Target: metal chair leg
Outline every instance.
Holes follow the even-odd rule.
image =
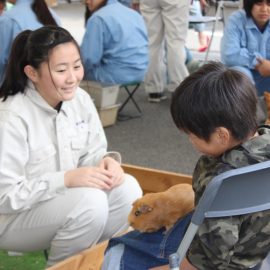
[[[140,85],[140,83],[137,83],[133,85],[124,85],[122,86],[126,91],[128,95],[128,96],[121,106],[120,107],[118,111],[118,120],[120,121],[129,120],[129,119],[141,117],[142,113],[142,112],[139,106],[135,100],[133,96],[134,96],[135,92],[136,92]],[[127,115],[121,114],[121,113],[126,105],[130,100],[131,100],[134,105],[139,113],[140,114],[134,115]],[[131,90],[129,90],[128,86],[133,86],[135,87]]]

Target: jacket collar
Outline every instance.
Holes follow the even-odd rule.
[[[58,113],[58,111],[49,105],[46,100],[42,97],[36,89],[33,83],[29,80],[28,81],[25,93],[28,98],[33,102],[44,110],[45,110],[51,113],[56,114]],[[63,101],[62,104],[60,111],[62,111],[66,116],[68,113],[68,104],[72,101]]]

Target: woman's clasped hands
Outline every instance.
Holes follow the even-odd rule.
[[[121,166],[117,161],[110,157],[106,157],[101,160],[99,165],[95,167],[82,167],[67,171],[65,174],[64,182],[65,180],[65,186],[69,188],[74,187],[90,187],[102,189],[109,190],[119,185],[123,182],[124,178],[124,172]]]

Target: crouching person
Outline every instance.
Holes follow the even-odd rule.
[[[78,45],[72,36],[62,28],[54,26],[47,26],[34,31],[27,30],[18,35],[13,44],[5,78],[0,88],[0,249],[19,251],[33,251],[50,248],[48,266],[52,265],[101,241],[110,238],[128,227],[127,218],[132,202],[141,196],[142,192],[137,182],[132,176],[124,174],[120,162],[120,154],[107,152],[107,141],[95,107],[88,94],[78,87],[84,73]]]

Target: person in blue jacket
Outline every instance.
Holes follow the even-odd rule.
[[[21,32],[25,30],[34,30],[44,25],[60,25],[60,20],[56,13],[51,10],[49,10],[45,1],[46,0],[13,0],[14,4],[13,8],[5,12],[0,18],[0,78],[0,83],[2,83],[10,51],[11,45],[16,36]]]
[[[146,28],[142,16],[137,12],[123,5],[116,0],[101,0],[91,1],[87,0],[86,5],[91,14],[86,24],[86,29],[81,46],[81,51],[85,72],[85,79],[99,82],[103,84],[124,84],[137,81],[143,81],[148,64],[148,40]]]
[[[254,83],[257,89],[258,95],[262,96],[264,91],[270,92],[270,25],[269,21],[270,17],[270,0],[244,0],[244,10],[238,10],[230,16],[226,24],[221,44],[221,58],[223,63],[228,66],[236,68],[246,74]]]

